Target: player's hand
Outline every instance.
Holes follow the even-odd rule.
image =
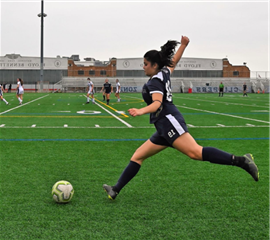
[[[181,39],[181,45],[183,45],[188,46],[188,45],[190,41],[188,37],[184,36],[182,36]]]
[[[128,110],[129,114],[134,117],[137,116],[143,115],[143,113],[141,109],[132,108]]]

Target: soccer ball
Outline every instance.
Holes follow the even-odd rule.
[[[52,195],[55,202],[60,203],[67,203],[72,199],[74,192],[73,186],[72,186],[70,182],[63,180],[62,180],[55,183],[52,188]]]

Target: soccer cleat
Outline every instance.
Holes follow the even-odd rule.
[[[111,200],[113,200],[117,197],[118,193],[117,192],[113,190],[113,187],[106,184],[104,184],[103,187],[104,191],[108,194],[108,198]]]
[[[242,166],[240,167],[242,168],[248,172],[253,178],[256,181],[260,180],[259,179],[259,173],[258,168],[255,163],[252,154],[249,153],[244,155],[245,160]]]
[[[86,102],[86,104],[89,104],[89,102]]]

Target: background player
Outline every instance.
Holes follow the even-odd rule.
[[[90,100],[89,95],[91,95],[91,100],[93,104],[95,104],[94,95],[94,85],[90,78],[87,78],[88,82],[89,80],[88,85],[87,100],[86,104],[90,104],[89,103]]]
[[[146,75],[151,78],[147,82],[143,87],[142,92],[144,101],[147,103],[147,106],[139,109],[133,108],[128,110],[130,115],[134,117],[150,113],[150,123],[155,125],[156,131],[151,137],[136,150],[127,166],[122,173],[118,181],[113,187],[106,184],[102,186],[111,200],[115,199],[121,190],[138,172],[144,160],[160,152],[168,147],[172,147],[194,160],[207,161],[217,164],[230,165],[241,167],[251,175],[256,182],[259,178],[258,169],[254,162],[251,154],[247,154],[243,156],[236,156],[212,147],[203,147],[198,144],[188,131],[184,118],[176,106],[174,105],[172,100],[170,76],[173,72],[175,67],[181,58],[183,53],[190,40],[186,37],[182,36],[180,47],[174,55],[174,50],[178,43],[175,41],[169,41],[161,47],[161,51],[153,50],[147,52],[144,56],[144,70]],[[162,193],[162,188],[159,192]]]
[[[3,97],[4,90],[2,85],[0,83],[0,99],[6,103],[7,106],[8,104],[8,103]]]
[[[113,88],[111,84],[112,83],[109,83],[108,79],[106,79],[104,84],[101,90],[101,92],[104,91],[105,93],[107,104],[108,105],[109,105],[110,97],[111,92],[113,92]]]
[[[19,104],[22,104],[23,100],[24,89],[23,86],[23,80],[20,78],[18,78],[17,81],[17,89],[16,87],[17,91],[16,96],[19,101]]]
[[[246,82],[244,82],[243,87],[243,97],[246,96],[248,96],[246,90],[247,92],[247,87]]]
[[[117,102],[120,102],[121,99],[120,96],[121,87],[118,79],[116,79],[116,86],[115,97],[117,97]]]
[[[103,101],[105,101],[105,94],[106,96],[105,90],[106,89],[102,88],[104,90],[100,90],[102,91]],[[106,84],[106,80],[105,78],[105,82]]]

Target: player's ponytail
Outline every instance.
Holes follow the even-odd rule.
[[[157,63],[159,67],[159,69],[162,69],[164,66],[173,67],[172,57],[173,57],[175,51],[175,47],[180,43],[176,41],[168,41],[167,43],[162,46],[161,47],[161,51],[153,50],[148,51],[144,56],[144,58],[152,64]]]
[[[21,82],[21,86],[23,86],[23,81],[20,77],[19,80]]]

